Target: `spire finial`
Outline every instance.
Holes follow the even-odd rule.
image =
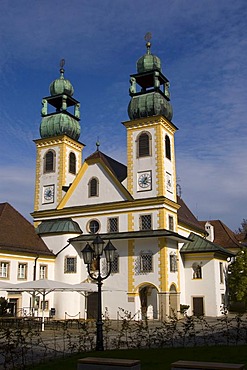
[[[96,143],[96,147],[97,149],[95,150],[99,151],[100,144],[99,139],[98,137]]]
[[[144,40],[145,38],[147,50],[147,54],[151,54],[150,53],[151,44],[150,41],[152,37],[152,34],[149,32],[148,31],[145,35]]]
[[[61,59],[60,62],[60,73],[62,78],[64,73],[64,68],[63,68],[65,64],[65,59]]]

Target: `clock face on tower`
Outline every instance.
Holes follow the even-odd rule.
[[[151,171],[142,171],[144,172],[139,172],[137,176],[138,190],[141,191],[151,190],[152,188],[152,175]]]
[[[49,186],[44,186],[43,191],[43,203],[53,203],[54,201],[54,185],[47,185]]]

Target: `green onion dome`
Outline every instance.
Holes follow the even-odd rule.
[[[40,134],[41,138],[46,138],[55,136],[66,135],[74,139],[74,140],[78,140],[80,136],[80,125],[79,121],[74,118],[66,112],[62,112],[60,113],[46,116],[42,118],[42,121],[40,127]]]
[[[142,73],[154,70],[158,70],[161,72],[162,72],[161,65],[161,59],[156,56],[152,54],[151,53],[150,49],[151,47],[151,43],[149,42],[146,43],[147,50],[146,54],[139,58],[137,62],[137,73]]]
[[[57,79],[53,81],[50,85],[50,92],[51,96],[57,95],[64,94],[71,96],[73,96],[74,92],[74,89],[70,81],[64,78],[64,69],[62,68],[60,68],[60,78]]]
[[[164,115],[167,119],[172,120],[173,112],[171,104],[158,92],[151,92],[141,95],[133,96],[130,102],[129,101],[128,112],[129,118],[132,120],[144,117],[148,117],[158,115]]]

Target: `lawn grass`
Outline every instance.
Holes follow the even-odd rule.
[[[213,362],[241,363],[245,364],[247,369],[247,345],[242,346],[217,346],[176,348],[152,349],[143,349],[121,350],[116,350],[100,352],[89,352],[80,354],[62,359],[51,361],[31,368],[33,369],[40,370],[59,370],[63,369],[70,370],[77,370],[77,360],[86,357],[102,357],[128,359],[139,359],[141,362],[141,370],[169,370],[171,363],[180,360],[202,361]]]

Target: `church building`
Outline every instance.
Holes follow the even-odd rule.
[[[130,77],[128,121],[122,123],[126,130],[127,143],[126,152],[127,166],[104,154],[99,148],[83,161],[82,157],[84,145],[80,141],[80,103],[75,99],[73,86],[64,76],[64,63],[61,61],[60,76],[50,84],[50,95],[42,99],[42,120],[40,126],[40,138],[36,140],[36,175],[34,211],[32,215],[37,232],[55,257],[55,264],[47,266],[46,277],[72,284],[92,282],[82,258],[81,250],[99,234],[106,244],[110,240],[116,249],[111,273],[103,286],[103,310],[107,310],[110,318],[117,319],[123,309],[137,318],[162,319],[179,314],[181,305],[189,305],[188,314],[218,316],[226,302],[226,274],[231,252],[207,239],[208,234],[203,226],[191,212],[177,192],[175,146],[174,138],[177,128],[172,121],[173,113],[170,97],[170,83],[163,73],[160,59],[151,53],[151,42],[147,40],[145,53],[137,62],[137,70]],[[71,316],[79,315],[84,318],[94,318],[96,310],[97,293],[83,294],[76,292],[57,292],[48,297],[47,308],[55,306],[57,318],[64,318],[65,312]],[[100,267],[103,275],[107,273],[108,262],[102,255]],[[91,264],[92,273],[98,268],[96,264]]]

